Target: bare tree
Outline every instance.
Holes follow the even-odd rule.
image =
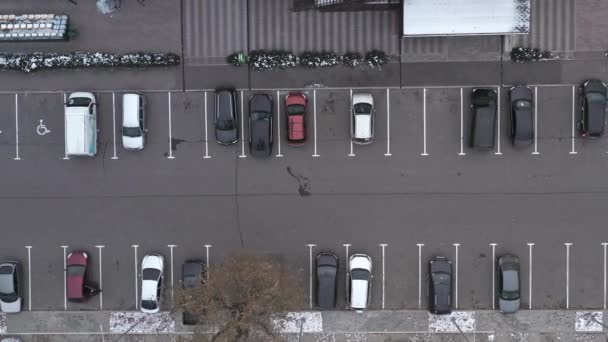
[[[295,277],[284,264],[267,257],[247,255],[235,255],[227,258],[221,265],[213,267],[212,276],[207,283],[192,289],[181,289],[176,292],[176,306],[181,310],[197,317],[213,333],[205,332],[198,328],[193,341],[249,342],[254,341],[280,341],[280,334],[275,323],[277,319],[285,318],[286,311],[301,309],[304,302],[304,291]]]

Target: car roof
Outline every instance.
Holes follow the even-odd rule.
[[[131,93],[123,95],[123,127],[139,127],[139,99],[142,95]]]
[[[351,281],[351,288],[350,299],[351,307],[357,309],[363,309],[367,307],[368,294],[369,288],[369,280],[361,280],[357,279]]]
[[[492,147],[494,143],[495,125],[495,119],[496,113],[493,107],[477,107],[475,110],[474,126],[473,137],[474,145],[480,147]]]
[[[219,118],[224,119],[222,120],[232,119],[235,117],[236,105],[234,102],[233,91],[224,89],[216,91],[216,99],[217,103],[216,110],[217,108]]]
[[[372,115],[358,114],[354,115],[355,125],[355,138],[368,139],[372,137]]]
[[[526,109],[520,109],[514,111],[514,115],[516,115],[515,126],[515,137],[523,139],[529,139],[533,138],[534,128],[533,118],[533,114],[532,110]]]
[[[289,131],[289,138],[295,140],[300,140],[305,138],[304,116],[300,115],[288,115]]]
[[[317,306],[327,308],[335,306],[335,294],[336,288],[337,268],[335,267],[324,264],[322,265],[318,265],[317,272],[317,282],[318,286],[317,291]]]

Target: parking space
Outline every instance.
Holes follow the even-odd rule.
[[[65,155],[64,140],[65,134],[63,108],[64,98],[62,93],[53,93],[49,94],[18,94],[18,119],[19,123],[18,134],[19,157],[25,160],[34,160],[42,162],[51,162],[60,161]]]

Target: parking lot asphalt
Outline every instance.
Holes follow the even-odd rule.
[[[279,89],[265,91],[275,99],[275,131],[277,139],[272,156],[264,160],[252,158],[243,142],[224,148],[213,141],[213,94],[209,92],[146,92],[148,132],[147,148],[137,153],[124,150],[120,144],[121,93],[99,92],[98,96],[99,155],[94,158],[64,158],[63,93],[21,93],[0,95],[4,115],[0,116],[0,166],[3,171],[0,202],[5,230],[0,244],[3,258],[15,258],[24,263],[26,308],[33,310],[112,310],[137,308],[138,266],[144,254],[154,252],[165,254],[167,262],[166,284],[178,284],[181,263],[189,258],[209,259],[211,280],[214,262],[233,252],[267,253],[286,260],[298,274],[304,288],[309,289],[310,258],[327,249],[339,254],[341,266],[339,307],[344,307],[344,265],[348,255],[357,252],[369,253],[375,263],[371,307],[375,309],[426,309],[426,263],[433,255],[445,255],[455,263],[455,306],[459,309],[492,309],[492,257],[508,252],[518,254],[522,263],[522,307],[536,309],[603,308],[606,302],[604,276],[606,268],[603,206],[608,196],[604,172],[608,149],[605,139],[585,140],[572,132],[579,108],[575,86],[567,85],[537,86],[537,142],[526,149],[513,149],[507,136],[508,120],[507,87],[500,88],[500,133],[494,151],[481,152],[468,149],[470,87],[339,89],[306,89],[309,102],[306,146],[296,148],[287,146],[283,130],[277,128],[284,124],[283,99],[288,91]],[[83,304],[64,301],[63,248],[68,253],[82,248],[91,254],[90,279],[103,287],[103,295]],[[372,92],[376,103],[376,140],[371,146],[350,145],[348,111],[351,92]],[[237,92],[239,115],[247,118],[247,100],[253,91]],[[166,286],[163,308],[171,308],[171,288]],[[242,129],[247,137],[247,121],[243,120]]]

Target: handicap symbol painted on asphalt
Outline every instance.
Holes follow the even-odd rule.
[[[44,124],[42,119],[41,119],[39,124],[36,129],[38,135],[43,136],[51,132]]]

